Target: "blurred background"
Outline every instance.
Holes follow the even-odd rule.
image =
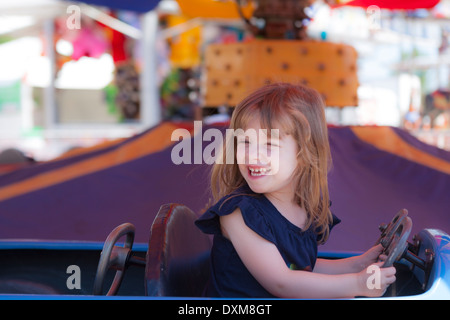
[[[219,105],[209,106],[205,104],[206,87],[200,83],[205,74],[205,50],[211,44],[246,43],[256,37],[281,39],[298,38],[292,31],[270,35],[254,32],[268,27],[268,13],[258,8],[257,1],[185,1],[181,0],[141,1],[96,1],[72,2],[57,0],[5,0],[0,2],[0,150],[16,148],[35,161],[50,160],[73,148],[93,145],[106,140],[132,136],[164,120],[182,120],[203,119],[220,111]],[[448,45],[450,1],[400,1],[398,5],[406,8],[395,8],[396,1],[392,1],[393,8],[385,8],[358,1],[303,1],[305,16],[297,19],[308,39],[349,45],[356,50],[357,100],[353,105],[327,106],[327,116],[330,124],[345,125],[386,125],[404,128],[423,141],[444,149],[450,149],[449,117],[449,72],[450,56]],[[242,17],[235,7],[240,4]]]

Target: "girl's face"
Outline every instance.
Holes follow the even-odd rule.
[[[283,195],[283,198],[294,196],[294,187],[293,176],[298,163],[297,160],[298,147],[296,142],[291,135],[285,135],[277,134],[277,130],[272,130],[270,136],[267,135],[267,130],[261,128],[259,119],[255,118],[249,122],[244,134],[237,134],[237,147],[236,158],[240,172],[252,190],[256,193]]]

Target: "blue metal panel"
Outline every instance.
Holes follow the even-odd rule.
[[[81,0],[81,2],[91,5],[102,6],[118,10],[125,10],[132,11],[140,13],[145,13],[154,9],[158,4],[160,0]],[[69,1],[72,3],[74,1]]]

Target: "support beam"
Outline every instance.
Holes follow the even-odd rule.
[[[54,47],[54,34],[55,30],[53,18],[48,18],[44,23],[45,49],[46,54],[49,62],[49,77],[47,85],[44,90],[44,109],[45,123],[46,129],[51,129],[55,127],[57,116],[55,90],[55,60],[56,62]]]
[[[157,80],[157,51],[156,46],[158,26],[158,17],[157,12],[154,10],[142,15],[141,20],[142,38],[141,42],[142,50],[142,68],[140,76],[140,99],[141,103],[140,108],[141,122],[144,127],[147,128],[157,125],[161,121],[162,117],[159,96],[159,88]]]
[[[140,39],[142,36],[142,31],[118,19],[113,17],[98,9],[92,6],[88,5],[82,5],[82,13],[91,18],[101,23],[102,23],[115,30],[134,39]]]

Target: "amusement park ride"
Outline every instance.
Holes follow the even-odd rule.
[[[136,227],[130,223],[121,224],[111,232],[104,243],[68,241],[0,240],[0,299],[128,299],[153,299],[157,297],[190,297],[201,298],[204,286],[208,279],[210,239],[193,225],[197,215],[184,205],[170,203],[162,205],[151,227],[148,245],[137,244],[133,247]],[[246,16],[245,8],[251,1],[236,0],[238,12],[255,39],[251,41],[229,44],[212,44],[206,47],[201,86],[202,101],[204,107],[233,106],[247,93],[266,83],[282,81],[306,84],[318,90],[322,95],[327,106],[339,108],[358,105],[357,55],[355,49],[347,45],[309,39],[306,35],[306,23],[309,18],[305,10],[314,0],[258,0],[251,16]],[[377,242],[382,244],[388,257],[387,265],[397,264],[398,280],[387,293],[386,298],[433,299],[450,299],[450,236],[444,232],[436,229],[422,229],[409,243],[412,221],[406,210],[402,210],[386,225],[380,227],[381,235]],[[351,256],[355,253],[326,253],[320,253],[320,257],[337,259]]]
[[[234,105],[249,92],[267,83],[284,81],[305,84],[318,90],[322,95],[327,106],[335,107],[358,106],[357,93],[358,84],[357,73],[357,54],[355,49],[348,45],[308,39],[306,32],[306,26],[310,18],[304,11],[315,1],[308,0],[296,1],[291,0],[277,1],[259,0],[251,18],[246,18],[241,8],[239,12],[247,27],[255,37],[257,41],[231,44],[213,44],[208,46],[205,53],[203,93],[203,106]],[[237,1],[239,9],[242,1]]]

